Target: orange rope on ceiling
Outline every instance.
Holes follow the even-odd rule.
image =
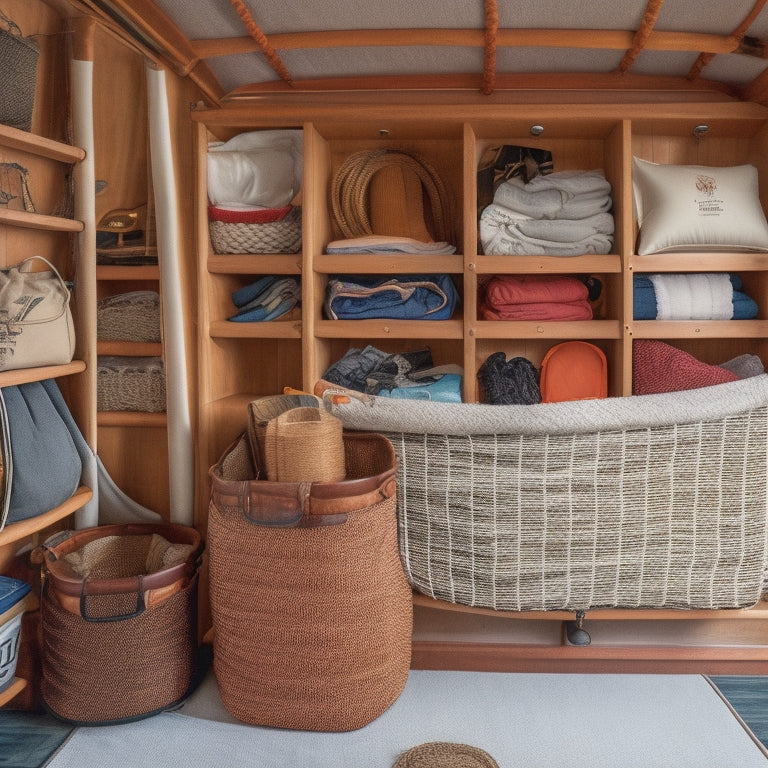
[[[631,48],[626,51],[618,68],[618,72],[623,74],[628,71],[644,47],[648,38],[652,31],[657,20],[663,4],[663,0],[649,0],[640,26],[635,34]]]
[[[491,94],[494,89],[496,70],[497,34],[499,20],[496,0],[485,0],[483,77],[480,91],[485,95]]]
[[[256,42],[271,67],[281,79],[289,84],[293,82],[292,77],[286,67],[273,47],[272,47],[267,38],[254,19],[242,0],[229,0],[244,24],[249,34]]]
[[[756,0],[755,4],[752,9],[742,22],[736,28],[731,34],[740,42],[743,40],[746,31],[751,25],[760,13],[765,5],[767,0]],[[703,70],[712,60],[716,54],[708,52],[701,52],[686,77],[690,80],[696,79],[700,75]]]

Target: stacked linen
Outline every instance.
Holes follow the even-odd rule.
[[[262,278],[233,292],[232,297],[233,304],[237,307],[237,313],[227,319],[234,322],[266,322],[282,317],[293,310],[299,303],[301,299],[300,281],[291,277],[273,276],[269,275]]]
[[[547,275],[543,276],[529,275],[498,275],[491,278],[486,285],[479,307],[479,317],[484,320],[588,320],[593,318],[592,306],[589,300],[589,290],[584,281],[572,276]]]
[[[743,286],[740,275],[724,273],[691,273],[681,274],[663,273],[661,274],[637,275],[633,277],[633,316],[635,320],[709,320],[754,319],[758,313],[758,304],[742,290]]]
[[[526,184],[520,178],[511,178],[499,185],[494,195],[494,202],[483,210],[479,222],[480,238],[484,253],[490,255],[539,255],[572,256],[583,254],[609,254],[613,245],[614,221],[610,211],[612,207],[611,186],[600,170],[589,171],[564,171],[536,177]]]
[[[444,241],[434,242],[425,242],[407,237],[379,235],[367,235],[359,237],[333,241],[329,242],[326,247],[326,254],[348,254],[365,253],[369,254],[382,253],[398,253],[438,255],[455,253],[456,247]]]

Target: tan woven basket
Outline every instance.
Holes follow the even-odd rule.
[[[263,223],[236,223],[212,220],[209,221],[210,236],[214,252],[218,254],[247,253],[253,254],[266,253],[296,253],[302,249],[302,226],[301,207],[295,205],[288,214],[279,220]]]
[[[185,696],[193,678],[196,651],[198,562],[202,547],[201,537],[193,528],[170,524],[128,524],[103,526],[58,534],[45,542],[45,584],[41,601],[42,661],[41,693],[47,707],[59,718],[79,724],[104,724],[138,719],[167,708]],[[160,547],[157,539],[163,539],[167,546]]]
[[[237,456],[249,448],[244,434],[211,470],[212,489],[208,533],[210,557],[210,593],[214,631],[214,668],[223,703],[230,713],[246,723],[316,731],[349,731],[364,726],[384,712],[401,694],[409,671],[412,627],[412,597],[398,555],[395,503],[395,460],[391,444],[379,434],[344,435],[347,480],[336,483],[283,483],[242,479],[242,472],[249,462]]]
[[[160,304],[159,295],[156,291],[131,291],[99,299],[97,306],[97,335],[99,340],[108,341],[124,341],[146,343],[157,343],[161,341]]]
[[[166,393],[164,363],[161,357],[99,356],[97,368],[97,407],[99,411],[123,411],[159,413],[166,411]]]

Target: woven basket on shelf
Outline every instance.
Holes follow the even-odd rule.
[[[2,83],[0,90],[0,123],[26,131],[31,129],[36,89],[39,48],[36,42],[29,37],[25,37],[16,23],[0,11],[0,79]]]
[[[156,357],[99,356],[97,371],[97,407],[99,411],[126,411],[160,413],[166,411],[166,391],[164,366],[162,358]]]
[[[301,208],[295,205],[282,218],[262,223],[252,223],[244,221],[227,221],[216,218],[209,212],[209,226],[211,240],[214,252],[218,254],[243,253],[295,253],[301,250],[302,240],[302,223]]]
[[[160,304],[158,292],[153,291],[131,291],[99,299],[97,307],[97,335],[99,340],[156,343],[161,341],[160,320]]]

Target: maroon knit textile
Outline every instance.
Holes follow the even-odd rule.
[[[702,362],[689,353],[657,340],[635,340],[633,344],[633,394],[638,395],[679,391],[704,387],[738,380],[739,376],[719,366]]]

